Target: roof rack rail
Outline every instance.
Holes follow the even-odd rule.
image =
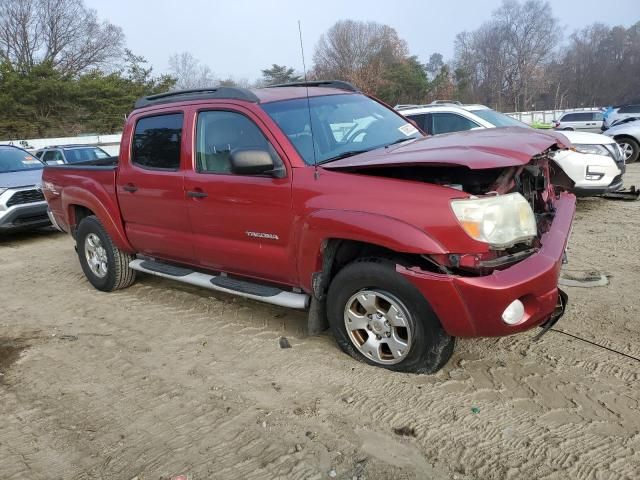
[[[360,92],[360,90],[352,84],[348,82],[340,80],[320,80],[316,81],[305,81],[270,85],[265,88],[293,87],[324,87],[329,88],[340,89],[355,92]]]
[[[431,105],[459,105],[457,106],[463,105],[460,101],[454,100],[435,100],[431,102]]]
[[[398,111],[400,110],[404,110],[409,109],[421,107],[423,105],[415,104],[399,104],[394,106],[394,109]]]
[[[259,99],[255,94],[248,89],[233,87],[215,87],[211,88],[207,88],[180,90],[172,91],[140,98],[136,102],[134,108],[136,109],[152,105],[192,100],[223,99],[230,99],[241,100],[258,103]]]

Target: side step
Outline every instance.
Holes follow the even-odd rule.
[[[137,259],[130,262],[129,266],[134,270],[166,278],[201,287],[236,295],[267,303],[295,309],[305,309],[308,305],[310,298],[308,294],[285,291],[273,286],[264,285],[221,275],[211,275],[202,273],[186,268],[149,260]]]

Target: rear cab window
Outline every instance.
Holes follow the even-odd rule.
[[[179,170],[184,113],[170,113],[143,117],[136,122],[131,151],[131,163],[144,169],[174,171]]]

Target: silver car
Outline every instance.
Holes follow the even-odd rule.
[[[622,150],[626,163],[632,163],[638,161],[640,154],[640,120],[635,120],[616,124],[602,133],[613,138],[614,138]]]
[[[603,123],[604,115],[601,111],[586,110],[584,111],[573,111],[562,114],[559,119],[553,121],[554,129],[558,130],[573,131],[583,131],[600,133]]]
[[[50,225],[47,209],[47,203],[40,188],[43,166],[42,162],[21,148],[5,145],[0,145],[0,233],[19,230],[26,230]]]
[[[631,104],[615,107],[605,114],[605,116],[603,124],[602,129],[605,130],[616,125],[620,123],[620,121],[629,118],[640,117],[640,104]]]
[[[35,152],[35,155],[45,163],[51,165],[75,163],[100,159],[111,157],[108,153],[99,147],[87,145],[67,145],[65,146],[52,146],[46,147]]]

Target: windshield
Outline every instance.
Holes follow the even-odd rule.
[[[18,171],[37,170],[43,168],[43,165],[38,159],[22,149],[11,147],[0,147],[0,173],[14,172]]]
[[[65,149],[65,157],[68,163],[74,163],[93,160],[105,158],[110,157],[105,151],[98,147],[88,147],[86,148],[81,148]]]
[[[517,120],[502,113],[489,109],[483,109],[479,110],[473,110],[472,113],[485,120],[490,123],[496,127],[508,127],[512,126],[521,127],[527,127],[529,126]]]
[[[310,165],[314,165],[314,148],[315,160],[318,164],[423,136],[414,126],[392,110],[363,95],[345,94],[343,95],[331,95],[280,101],[265,104],[261,106],[278,125],[287,136],[305,162]],[[312,129],[309,120],[311,116],[312,122]]]

